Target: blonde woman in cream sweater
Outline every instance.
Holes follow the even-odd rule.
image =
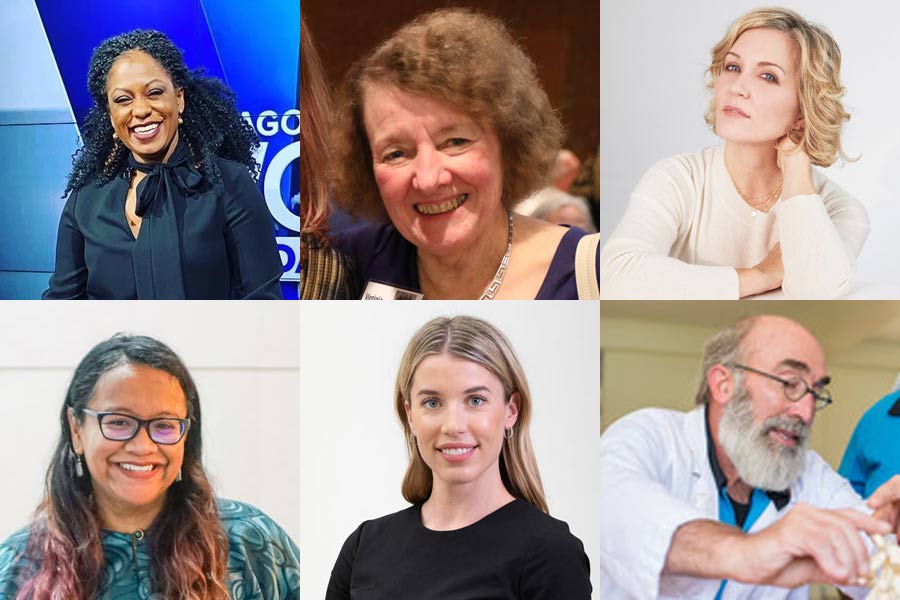
[[[666,159],[651,167],[633,191],[627,211],[601,252],[601,286],[603,299],[736,299],[781,288],[789,298],[835,298],[850,292],[854,287],[855,262],[870,229],[864,206],[811,166],[827,167],[844,156],[840,141],[841,126],[849,117],[840,101],[845,90],[840,83],[840,50],[828,32],[786,9],[761,9],[750,12],[733,23],[725,37],[713,48],[709,88],[713,95],[705,119],[725,145]]]

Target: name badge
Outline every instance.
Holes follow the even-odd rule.
[[[424,294],[373,281],[369,281],[361,298],[363,300],[423,300]]]

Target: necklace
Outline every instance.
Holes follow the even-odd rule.
[[[513,240],[514,227],[513,224],[513,216],[511,212],[507,211],[508,219],[508,242],[506,251],[499,265],[492,281],[485,289],[480,296],[479,300],[493,300],[502,285],[508,266],[510,258]]]
[[[726,164],[726,169],[732,182],[733,186],[739,195],[747,204],[756,209],[761,210],[765,207],[770,206],[769,202],[774,203],[778,198],[782,190],[783,180],[779,182],[776,188],[771,192],[756,196],[748,196],[743,193],[736,183]],[[754,204],[754,200],[760,200],[765,199],[767,200],[758,206]]]

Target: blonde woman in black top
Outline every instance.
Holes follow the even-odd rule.
[[[434,319],[421,328],[411,340],[402,359],[395,387],[395,408],[408,440],[409,465],[401,489],[411,508],[363,524],[346,540],[333,570],[325,599],[407,599],[439,598],[443,600],[481,598],[520,600],[590,599],[589,564],[582,545],[563,522],[550,517],[529,435],[531,397],[523,369],[504,334],[480,318],[461,317]]]

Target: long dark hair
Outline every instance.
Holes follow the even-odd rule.
[[[93,51],[88,74],[88,87],[94,102],[81,129],[84,146],[73,155],[73,166],[68,178],[65,194],[95,180],[100,185],[125,172],[128,150],[122,143],[114,140],[106,89],[108,74],[117,58],[127,51],[140,50],[152,57],[168,72],[176,88],[184,88],[185,105],[179,135],[187,144],[204,177],[213,183],[222,179],[215,157],[226,158],[246,165],[254,176],[258,175],[259,167],[252,153],[259,145],[259,140],[252,126],[241,117],[237,110],[234,93],[219,79],[202,75],[202,70],[188,70],[180,50],[161,32],[150,30],[136,30],[106,39]]]
[[[92,493],[91,477],[86,468],[82,477],[77,476],[68,413],[71,408],[79,422],[84,418],[80,410],[91,400],[98,378],[116,367],[125,364],[144,365],[167,373],[178,381],[185,395],[191,428],[186,438],[181,480],[168,489],[164,507],[153,523],[152,534],[148,536],[153,590],[164,599],[223,600],[229,598],[224,584],[227,567],[228,543],[221,526],[214,496],[201,462],[202,439],[201,414],[197,389],[184,363],[168,346],[150,337],[119,334],[95,346],[81,361],[72,377],[60,415],[60,437],[47,472],[44,499],[37,509],[25,557],[37,566],[21,587],[18,596],[19,600],[92,600],[104,589],[104,560],[100,526]]]

